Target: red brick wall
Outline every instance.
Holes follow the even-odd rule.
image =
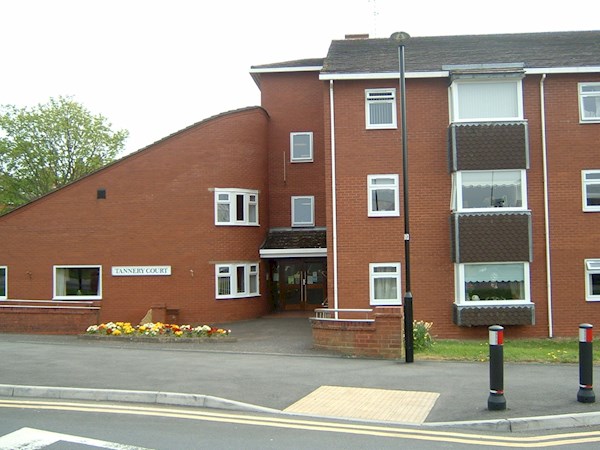
[[[263,106],[269,114],[269,191],[270,227],[291,227],[291,196],[313,195],[315,199],[315,226],[325,227],[325,186],[323,180],[325,167],[322,92],[322,82],[318,81],[318,72],[262,74],[261,93]],[[290,163],[290,132],[313,132],[313,145],[314,161],[310,163]]]
[[[0,332],[9,333],[71,334],[79,334],[83,332],[91,325],[98,323],[99,315],[98,302],[89,307],[82,306],[69,308],[65,303],[58,305],[54,302],[41,303],[23,302],[6,302],[0,310]]]
[[[383,307],[374,309],[373,322],[363,322],[352,320],[328,321],[311,318],[314,347],[334,351],[345,355],[375,357],[389,359],[397,359],[402,356],[403,346],[403,321],[402,308]]]
[[[546,97],[553,100],[546,102],[549,181],[550,215],[551,221],[550,239],[552,248],[552,262],[554,329],[556,335],[576,335],[580,323],[588,322],[600,327],[600,302],[585,302],[585,279],[584,258],[600,258],[600,213],[582,212],[582,198],[581,171],[588,169],[600,169],[600,124],[580,124],[578,106],[578,81],[600,82],[600,74],[582,74],[580,75],[549,75],[545,82]]]
[[[267,114],[259,107],[221,115],[190,127],[69,186],[47,196],[0,219],[0,265],[8,265],[8,296],[12,299],[51,299],[53,294],[53,265],[101,264],[103,283],[101,321],[139,321],[153,304],[160,303],[179,308],[181,322],[196,323],[233,320],[259,316],[267,310],[266,267],[261,267],[261,297],[230,300],[215,300],[215,263],[233,261],[259,261],[258,249],[268,230]],[[260,227],[214,226],[214,188],[259,189]],[[111,277],[111,265],[171,265],[173,274],[168,277]],[[107,199],[96,200],[98,188],[106,189]]]
[[[408,79],[407,85],[411,252],[411,275],[415,319],[434,322],[433,334],[443,337],[467,338],[487,336],[487,327],[464,328],[453,325],[451,311],[454,300],[454,268],[450,258],[449,231],[451,184],[447,158],[448,90],[447,79]],[[398,87],[395,81],[374,81],[334,82],[336,150],[339,308],[365,308],[369,302],[369,262],[401,262],[404,270],[403,214],[396,218],[368,218],[367,213],[367,175],[394,173],[402,174],[402,156],[400,130],[365,130],[364,90],[368,88]],[[550,183],[551,235],[553,266],[554,335],[576,335],[578,323],[598,319],[600,304],[585,302],[583,258],[600,258],[599,233],[595,214],[581,212],[581,169],[600,168],[596,145],[600,140],[600,125],[580,125],[578,118],[577,80],[598,81],[598,76],[572,77],[550,75],[546,81],[546,98]],[[536,309],[536,326],[508,327],[507,336],[548,336],[545,256],[542,149],[540,110],[539,76],[528,76],[523,83],[525,117],[529,124],[530,168],[527,172],[528,204],[532,212],[533,234],[533,261],[530,266],[531,282],[531,297]],[[328,197],[327,211],[329,264],[332,265],[332,237],[331,201]],[[326,161],[330,165],[329,111],[325,115]],[[331,193],[331,175],[328,167],[325,173],[327,195]],[[329,86],[324,86],[324,105],[329,105]],[[328,298],[333,299],[333,279],[331,279]]]

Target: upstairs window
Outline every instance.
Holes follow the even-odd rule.
[[[586,170],[582,172],[582,189],[583,207],[583,211],[600,211],[600,170]]]
[[[54,266],[54,300],[92,300],[101,299],[102,292],[101,289],[101,266]]]
[[[587,259],[585,261],[586,281],[585,279],[586,293],[586,300],[591,301],[600,301],[600,259]]]
[[[314,216],[314,196],[294,196],[291,201],[292,213],[292,227],[311,227],[315,225]]]
[[[454,122],[502,121],[517,120],[523,120],[522,93],[521,80],[505,80],[495,81],[456,81],[451,85],[452,101],[452,118]]]
[[[0,266],[0,300],[6,300],[7,298],[7,267],[4,267]]]
[[[258,191],[247,190],[215,189],[215,225],[258,225]]]
[[[600,122],[600,83],[578,83],[578,89],[579,93],[580,119],[581,122]]]
[[[216,299],[235,298],[257,296],[259,293],[258,263],[240,263],[236,264],[217,264],[215,268],[216,282]]]
[[[489,170],[487,171],[460,171],[453,174],[455,196],[453,210],[471,212],[501,208],[522,210],[526,209],[526,186],[524,170]]]
[[[399,186],[398,175],[392,174],[390,175],[369,175],[367,180],[368,184],[368,216],[373,217],[399,216]]]
[[[313,162],[313,132],[296,132],[290,134],[290,154],[291,162]]]
[[[397,128],[396,99],[396,91],[393,87],[388,89],[370,89],[365,91],[366,115],[366,129],[392,129]]]

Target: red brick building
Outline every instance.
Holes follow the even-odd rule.
[[[256,317],[274,309],[313,310],[327,300],[329,308],[346,309],[401,305],[405,283],[402,142],[398,43],[388,39],[353,38],[333,42],[326,58],[255,66],[250,71],[262,94],[262,106],[226,113],[191,126],[62,189],[0,218],[0,331],[28,316],[29,327],[43,330],[55,314],[92,312],[93,319],[139,321],[149,309],[187,323],[225,321]],[[434,334],[446,337],[482,337],[492,323],[507,326],[511,336],[575,336],[579,322],[600,323],[600,88],[600,31],[475,36],[415,37],[404,41],[405,59],[411,263],[411,282],[415,319],[434,322]]]

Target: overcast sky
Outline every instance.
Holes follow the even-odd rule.
[[[345,34],[369,33],[371,37],[389,37],[394,31],[405,31],[414,36],[585,30],[600,29],[600,0],[586,0],[549,3],[530,0],[492,2],[465,0],[443,1],[373,0],[308,0],[290,2],[278,0],[0,0],[0,104],[12,104],[22,107],[45,103],[52,97],[71,96],[94,113],[106,116],[115,128],[130,130],[125,152],[137,150],[189,125],[221,112],[260,104],[260,92],[248,73],[252,65],[325,56],[331,40],[344,38]]]

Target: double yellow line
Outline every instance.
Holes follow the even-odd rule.
[[[370,425],[355,423],[345,423],[322,420],[313,420],[284,417],[249,415],[193,409],[151,406],[119,405],[121,404],[23,400],[0,400],[0,408],[50,410],[120,414],[174,418],[178,419],[217,422],[256,426],[306,430],[386,437],[400,439],[443,442],[513,448],[542,448],[600,442],[600,431],[579,432],[528,437],[520,437],[474,434],[446,431],[438,431],[426,428],[406,428],[393,426]]]

